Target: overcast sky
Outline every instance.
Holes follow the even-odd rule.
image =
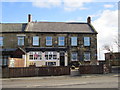
[[[117,39],[118,29],[118,2],[116,2],[120,0],[100,0],[99,2],[95,0],[20,0],[22,1],[16,0],[2,0],[1,4],[0,5],[2,7],[1,16],[3,17],[0,17],[0,22],[5,23],[26,23],[27,21],[27,15],[30,14],[32,15],[32,20],[35,21],[39,21],[58,22],[80,22],[86,22],[87,17],[90,16],[91,16],[92,20],[92,24],[98,32],[98,59],[104,59],[104,52],[106,52],[106,50],[103,50],[103,45],[109,45],[112,47],[113,47],[114,52],[117,52],[117,46],[113,43],[115,38],[116,39]]]

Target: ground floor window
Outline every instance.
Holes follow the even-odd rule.
[[[72,52],[71,55],[71,60],[73,61],[77,61],[78,60],[78,56],[77,52]]]
[[[48,60],[56,60],[57,58],[57,52],[45,52],[45,59]]]
[[[42,60],[42,52],[30,52],[29,55],[29,59],[32,60]]]
[[[46,66],[55,66],[56,64],[56,62],[46,62]]]
[[[8,65],[8,57],[10,56],[0,56],[0,66],[4,66]]]
[[[84,61],[90,61],[90,52],[84,52]]]

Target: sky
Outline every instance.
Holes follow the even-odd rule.
[[[98,33],[97,37],[98,41],[98,59],[100,60],[104,60],[104,53],[108,51],[106,50],[104,50],[103,46],[106,45],[107,45],[111,46],[114,52],[117,52],[117,45],[115,45],[114,41],[117,40],[118,30],[118,1],[120,0],[100,0],[99,2],[95,0],[20,0],[22,1],[16,0],[2,0],[2,1],[0,4],[1,9],[0,12],[1,16],[0,18],[0,22],[5,23],[25,23],[28,21],[27,18],[28,14],[31,14],[32,16],[32,20],[34,21],[38,21],[59,22],[87,22],[87,17],[90,16],[92,20],[91,24],[94,26]]]

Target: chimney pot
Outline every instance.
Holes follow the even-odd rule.
[[[91,18],[90,15],[87,19],[87,23],[91,23]]]
[[[31,14],[28,14],[28,22],[31,22],[32,20],[32,18]]]

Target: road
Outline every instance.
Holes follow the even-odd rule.
[[[69,76],[57,76],[41,77],[29,77],[19,78],[3,79],[2,82],[2,87],[5,88],[118,88],[118,74],[105,74],[103,75],[92,75],[76,76],[73,77]]]

